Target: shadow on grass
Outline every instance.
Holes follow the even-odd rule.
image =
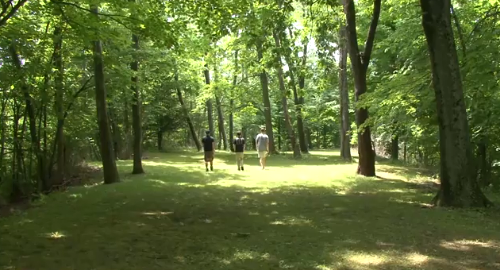
[[[475,211],[451,211],[443,209],[425,209],[413,206],[412,202],[427,202],[429,195],[418,191],[402,180],[358,178],[352,185],[338,190],[327,187],[292,186],[269,189],[252,189],[239,186],[220,186],[215,184],[218,180],[230,178],[240,180],[240,176],[222,171],[207,174],[198,166],[174,166],[157,162],[162,165],[146,165],[148,174],[141,176],[126,176],[124,183],[90,188],[78,187],[66,193],[53,194],[40,208],[0,221],[0,266],[15,269],[199,269],[274,269],[349,269],[353,270],[384,269],[499,269],[498,256],[500,249],[498,217]]]

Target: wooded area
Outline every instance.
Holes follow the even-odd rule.
[[[251,142],[261,126],[266,126],[271,153],[291,152],[298,159],[311,150],[340,148],[343,159],[351,160],[351,148],[357,148],[359,157],[357,173],[364,176],[376,176],[375,156],[389,157],[404,163],[440,169],[440,190],[433,202],[441,206],[487,206],[491,203],[482,193],[483,188],[499,185],[497,163],[499,159],[500,123],[495,116],[499,98],[499,55],[500,41],[498,33],[499,2],[494,0],[466,1],[434,0],[406,1],[386,0],[297,1],[269,0],[205,1],[115,0],[100,4],[95,1],[34,1],[1,1],[0,26],[1,125],[0,130],[0,196],[2,204],[49,192],[66,184],[85,161],[102,160],[105,183],[120,182],[116,160],[133,159],[132,174],[145,173],[141,162],[143,149],[169,150],[179,148],[201,149],[200,139],[206,129],[210,130],[220,149],[234,151],[231,141],[237,129]]]

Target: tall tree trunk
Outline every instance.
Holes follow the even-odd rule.
[[[99,130],[100,152],[102,160],[104,175],[104,183],[109,184],[119,182],[120,178],[117,169],[113,148],[113,142],[110,129],[107,111],[106,94],[104,75],[104,68],[102,50],[102,45],[100,40],[95,40],[93,43],[93,52],[94,64],[95,82],[96,104]],[[98,18],[98,5],[92,5],[90,7],[93,14]]]
[[[206,102],[206,106],[208,118],[208,122],[210,134],[215,137],[214,130],[213,109],[212,100],[210,97]],[[209,69],[208,64],[205,64],[204,77],[205,75],[205,83],[208,85],[210,85],[210,73]]]
[[[235,72],[233,79],[232,93],[230,101],[229,125],[229,138],[230,142],[229,143],[230,147],[230,151],[233,152],[235,151],[234,146],[232,142],[234,135],[234,103],[235,89],[237,85],[237,80],[238,60],[238,50],[235,50],[234,56]]]
[[[223,149],[226,150],[228,149],[227,140],[227,136],[225,131],[224,122],[224,116],[222,108],[221,99],[217,94],[215,96],[217,109],[218,117],[218,127],[220,136],[220,140],[224,141],[223,142]]]
[[[478,171],[479,173],[478,182],[479,182],[481,186],[485,187],[490,185],[491,183],[491,162],[488,158],[487,149],[487,145],[484,138],[481,138],[480,142],[477,145],[477,158],[479,165]]]
[[[303,153],[308,153],[309,150],[305,132],[302,109],[304,102],[303,93],[305,86],[305,74],[297,72],[295,61],[291,57],[290,53],[285,53],[284,57],[289,67],[289,74],[291,82],[294,97],[294,101],[297,118],[297,126],[300,148]],[[303,49],[302,64],[302,68],[305,69],[307,61],[307,42],[305,42]],[[295,78],[296,73],[298,74],[299,86],[301,93],[297,90],[297,86]],[[292,30],[288,27],[290,38],[293,39]]]
[[[381,4],[381,0],[374,0],[374,7],[373,14],[368,35],[363,53],[360,52],[357,39],[356,20],[356,14],[354,0],[344,0],[344,11],[346,15],[347,27],[346,25],[348,46],[348,51],[351,61],[352,70],[354,74],[355,94],[355,101],[358,102],[360,98],[367,90],[367,79],[366,77],[374,42],[375,34],[379,19]],[[370,128],[364,125],[368,117],[368,108],[358,108],[356,111],[356,122],[358,129],[358,151],[359,159],[357,173],[366,176],[375,176],[375,153],[371,143],[371,137]]]
[[[299,88],[301,92],[297,93],[296,87],[292,88],[294,91],[294,98],[296,107],[297,121],[297,125],[299,137],[300,148],[303,153],[308,153],[308,150],[305,136],[303,118],[302,108],[304,104],[304,100],[303,93],[305,90],[305,73],[300,71],[299,76]],[[306,70],[307,60],[307,46],[308,41],[307,38],[303,47],[302,66],[302,70]]]
[[[132,83],[131,87],[133,95],[132,108],[132,122],[134,138],[133,145],[133,167],[132,174],[143,174],[144,170],[142,164],[142,138],[141,103],[140,94],[139,92],[137,75],[139,63],[137,54],[139,50],[139,37],[133,33],[132,36],[132,46],[135,52],[131,65],[131,69],[133,74],[131,79]],[[130,0],[131,2],[135,2],[135,0]]]
[[[64,151],[64,112],[63,108],[64,96],[64,72],[62,50],[63,39],[62,38],[62,29],[58,24],[54,30],[53,38],[54,40],[54,49],[53,60],[54,67],[57,71],[55,78],[55,91],[56,89],[55,101],[56,113],[58,120],[55,145],[57,150],[56,155],[56,172],[53,179],[51,180],[53,185],[59,185],[63,183],[64,179],[65,166]]]
[[[269,95],[269,89],[267,73],[263,68],[260,74],[260,78],[262,90],[264,110],[264,113],[266,125],[266,132],[269,138],[269,152],[275,154],[276,152],[274,142],[273,129],[272,120],[271,105]],[[262,42],[258,41],[256,45],[258,57],[258,61],[261,62],[263,59],[263,49]]]
[[[351,151],[351,146],[350,127],[349,104],[348,79],[347,81],[347,55],[346,32],[345,25],[341,25],[339,33],[339,45],[340,43],[339,52],[340,57],[339,62],[339,75],[340,101],[341,99],[340,108],[341,122],[340,139],[341,157],[346,160],[352,160]]]
[[[399,160],[399,137],[396,135],[395,134],[392,138],[391,145],[391,158],[396,161]]]
[[[184,114],[184,116],[188,125],[191,136],[196,145],[198,151],[201,151],[202,147],[201,142],[200,142],[196,133],[195,128],[192,121],[183,99],[182,92],[178,85],[176,85],[176,88],[178,99]],[[178,75],[176,72],[175,77],[175,81],[178,82]]]
[[[158,151],[163,151],[163,143],[162,145],[163,139],[163,133],[161,129],[158,129],[157,134],[157,145]]]
[[[439,127],[441,164],[440,177],[441,185],[438,193],[432,202],[439,206],[466,207],[484,207],[490,205],[489,201],[482,192],[476,179],[476,170],[470,141],[469,128],[465,106],[463,89],[457,52],[451,24],[450,7],[450,0],[420,0],[422,12],[422,23],[428,46],[432,71],[433,85],[435,92]]]
[[[281,48],[281,42],[277,32],[273,30],[273,35],[275,42],[276,47],[278,50],[276,57],[276,61],[278,61],[277,68],[279,83],[280,90],[282,97],[282,104],[285,123],[286,129],[287,127],[288,136],[292,146],[294,158],[301,158],[301,150],[299,145],[297,144],[294,130],[288,110],[287,92],[285,87],[281,57],[279,51]]]
[[[37,159],[38,177],[38,186],[39,192],[47,192],[50,188],[50,184],[47,178],[46,170],[44,162],[45,160],[41,151],[41,144],[39,139],[37,135],[35,109],[32,103],[32,98],[29,92],[29,88],[24,79],[21,83],[21,88],[25,100],[25,104],[28,115],[29,123],[29,127],[31,138],[31,148],[35,155]],[[21,65],[21,62],[18,55],[14,44],[11,44],[9,48],[14,65],[19,73],[23,72]]]

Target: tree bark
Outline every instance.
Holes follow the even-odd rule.
[[[348,50],[349,56],[351,60],[351,66],[354,74],[355,94],[355,101],[358,102],[360,98],[367,90],[367,81],[366,77],[374,42],[375,34],[379,19],[381,4],[381,0],[374,0],[374,7],[373,14],[363,54],[360,52],[357,40],[356,20],[355,16],[356,14],[354,0],[344,0],[344,11],[346,15],[347,24],[346,28],[347,32]],[[364,125],[369,116],[367,108],[358,108],[356,111],[356,122],[358,129],[358,151],[359,159],[357,173],[366,176],[375,176],[375,153],[371,143],[371,137],[370,128]]]
[[[396,160],[395,161],[399,160],[399,138],[397,135],[393,135],[391,143],[391,156],[392,160]]]
[[[215,96],[217,109],[218,117],[218,127],[221,141],[222,139],[223,141],[223,149],[226,150],[227,150],[228,147],[227,142],[227,136],[225,131],[224,120],[224,116],[222,108],[221,99],[217,94]]]
[[[340,139],[341,157],[346,160],[352,160],[351,151],[351,146],[350,127],[349,104],[348,82],[347,77],[347,55],[346,32],[345,25],[341,25],[339,33],[339,57],[340,55],[339,64],[339,77],[340,99],[341,101],[340,106],[341,124],[340,135]]]
[[[54,46],[53,63],[54,67],[57,71],[55,78],[55,91],[56,89],[55,100],[56,114],[58,119],[58,123],[56,133],[56,142],[55,140],[56,148],[56,173],[51,181],[53,185],[59,185],[63,183],[64,179],[65,166],[64,149],[64,111],[63,107],[64,97],[64,72],[62,50],[63,39],[62,38],[62,28],[58,25],[54,28],[53,38]]]
[[[441,183],[439,191],[433,201],[437,206],[452,207],[484,207],[491,204],[482,192],[476,179],[476,170],[470,141],[469,128],[465,106],[463,89],[457,52],[451,22],[450,10],[451,0],[420,0],[422,12],[422,23],[428,46],[436,100],[439,127],[440,145],[440,179]]]
[[[107,113],[106,92],[104,76],[104,68],[102,50],[102,45],[100,40],[95,40],[93,43],[94,71],[97,114],[99,130],[100,150],[102,160],[104,175],[104,183],[107,184],[115,183],[120,181],[119,175],[117,170],[115,158],[113,150],[113,142],[109,126],[109,122]],[[98,19],[98,5],[91,5],[91,10]]]
[[[143,174],[144,170],[142,164],[142,136],[141,105],[140,92],[139,94],[138,81],[137,74],[139,65],[136,53],[139,51],[139,37],[133,33],[132,36],[132,46],[134,50],[133,60],[130,66],[133,73],[131,80],[131,89],[133,94],[132,109],[132,122],[134,139],[133,144],[133,167],[132,174]],[[131,2],[135,2],[135,0],[131,0]]]
[[[213,111],[213,107],[211,98],[209,98],[206,102],[206,107],[207,111],[208,119],[209,130],[211,135],[214,136],[214,128]],[[208,64],[205,64],[204,77],[205,75],[205,83],[208,85],[210,85],[210,70],[209,72]]]
[[[285,123],[289,139],[292,145],[293,153],[294,158],[301,158],[301,151],[300,147],[297,143],[294,130],[288,110],[287,92],[285,87],[281,57],[279,51],[281,48],[281,42],[277,32],[273,30],[273,35],[275,42],[276,47],[278,50],[276,57],[277,65],[277,70],[279,82],[280,91],[282,96],[282,104]]]
[[[271,107],[269,95],[269,89],[267,73],[263,68],[260,74],[260,79],[262,90],[263,101],[264,109],[264,113],[266,125],[266,132],[269,138],[269,149],[270,153],[275,154],[276,152],[274,141],[273,131]],[[263,59],[263,46],[261,41],[257,41],[256,48],[257,48],[258,60],[261,63]]]
[[[28,114],[30,135],[31,135],[31,146],[34,153],[37,159],[38,177],[38,186],[39,192],[47,192],[50,188],[50,184],[47,178],[45,167],[45,160],[41,151],[41,144],[39,139],[37,135],[35,110],[34,106],[32,102],[32,98],[29,92],[29,88],[24,79],[21,83],[21,87],[25,101],[26,110]],[[19,73],[22,73],[21,61],[20,60],[15,47],[12,43],[9,48],[14,65]]]
[[[233,152],[235,151],[234,146],[232,142],[233,138],[234,138],[234,98],[235,94],[234,91],[236,87],[237,83],[237,79],[238,61],[238,50],[235,50],[234,56],[235,72],[233,79],[232,93],[230,101],[229,125],[229,139],[232,141],[228,144],[230,145],[230,151]]]
[[[187,122],[191,136],[193,140],[194,141],[198,151],[201,151],[202,147],[201,142],[200,142],[196,133],[195,128],[188,111],[183,99],[182,92],[179,86],[177,84],[176,86],[176,90],[178,98],[180,104]],[[176,72],[175,77],[175,81],[178,82],[178,75]]]
[[[304,102],[303,93],[305,86],[305,74],[297,72],[295,63],[290,54],[285,53],[284,57],[289,67],[289,71],[292,88],[294,99],[295,108],[297,116],[297,126],[299,142],[300,148],[303,153],[309,153],[308,144],[306,138],[303,117],[302,109]],[[303,48],[302,68],[305,69],[307,61],[307,41]],[[301,93],[297,90],[297,88],[295,77],[296,72],[298,74],[299,86]],[[293,38],[292,34],[292,30],[288,27],[290,38]]]

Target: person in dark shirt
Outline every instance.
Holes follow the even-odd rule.
[[[210,163],[210,170],[213,171],[213,161],[215,153],[215,142],[214,138],[210,136],[210,131],[206,130],[206,135],[202,140],[204,151],[204,157],[206,169],[207,173],[209,171],[208,167],[208,163]]]
[[[241,132],[239,131],[237,132],[237,136],[233,141],[233,143],[235,147],[236,158],[237,162],[238,170],[244,171],[243,161],[244,157],[245,140],[242,136]]]

